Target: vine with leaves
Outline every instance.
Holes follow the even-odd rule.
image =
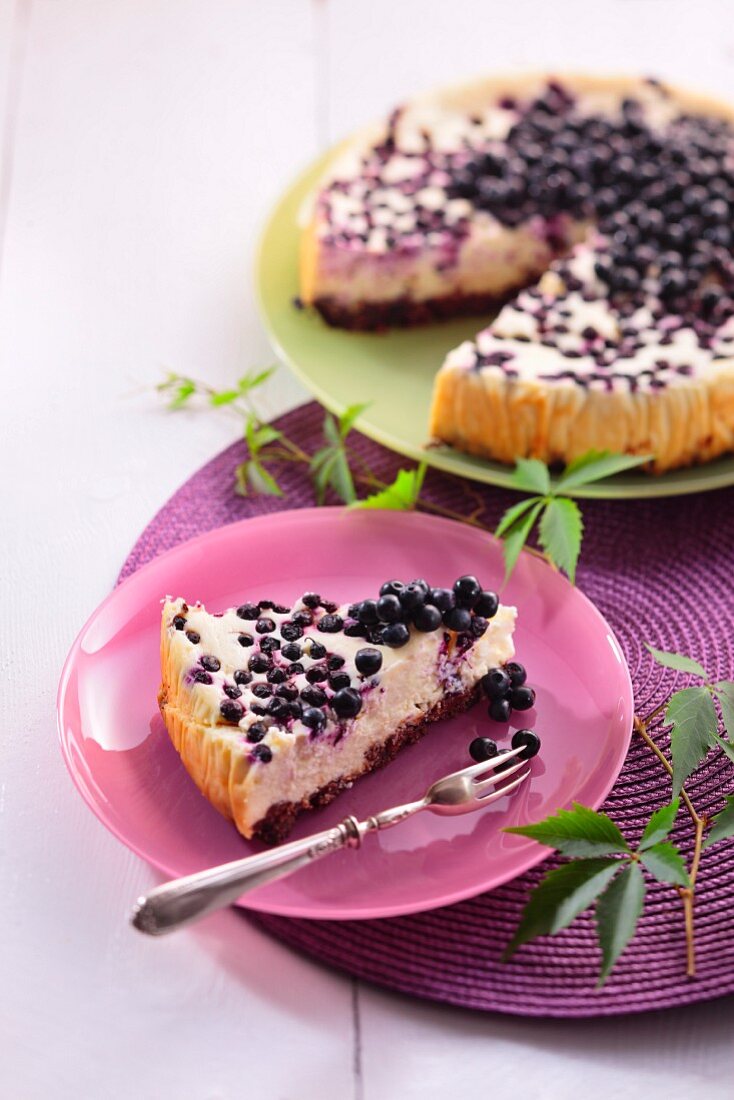
[[[646,717],[634,716],[634,731],[662,765],[671,782],[671,800],[653,812],[635,846],[606,814],[575,803],[540,822],[506,830],[534,839],[565,858],[563,863],[547,872],[529,896],[516,932],[503,957],[509,958],[527,941],[565,929],[583,912],[593,907],[600,952],[600,987],[635,934],[650,878],[670,886],[681,900],[686,936],[686,974],[696,976],[694,911],[697,876],[704,851],[734,835],[734,794],[725,794],[720,812],[710,818],[696,809],[684,785],[712,751],[722,752],[734,764],[734,681],[714,681],[699,662],[687,655],[647,648],[660,666],[701,681],[678,690]],[[234,471],[234,490],[241,495],[264,494],[281,497],[285,494],[278,480],[287,464],[296,463],[308,468],[317,504],[322,504],[330,493],[349,507],[401,510],[423,509],[491,532],[481,520],[482,506],[467,515],[439,505],[422,495],[427,463],[399,470],[393,482],[383,482],[350,446],[348,438],[366,405],[353,405],[337,417],[326,411],[323,423],[323,445],[312,454],[260,416],[253,395],[273,376],[275,366],[246,373],[233,388],[218,390],[192,378],[172,373],[156,388],[174,411],[197,401],[214,408],[226,407],[239,418],[249,455]],[[646,463],[647,458],[590,451],[567,466],[554,481],[546,464],[536,459],[519,459],[511,476],[512,488],[528,495],[505,511],[493,533],[502,540],[506,582],[534,530],[543,558],[574,581],[583,538],[583,518],[576,496],[590,484]],[[682,804],[693,827],[693,848],[689,865],[669,838]],[[669,732],[669,758],[652,735],[653,728]]]

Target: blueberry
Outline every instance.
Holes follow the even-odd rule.
[[[381,652],[377,649],[369,647],[365,647],[357,651],[355,658],[355,665],[359,673],[365,676],[371,676],[379,672],[383,662],[383,658]]]
[[[280,640],[276,637],[272,635],[267,635],[260,640],[260,647],[261,651],[269,654],[280,649]]]
[[[511,741],[511,745],[513,749],[524,747],[524,751],[518,754],[518,759],[523,760],[529,760],[537,754],[541,746],[540,739],[534,731],[526,729],[516,730]]]
[[[471,612],[466,608],[456,607],[444,613],[443,618],[443,622],[449,629],[458,633],[465,632],[469,630],[471,626]]]
[[[261,744],[257,744],[250,753],[251,759],[264,763],[269,763],[272,759],[272,751],[268,746]]]
[[[326,648],[320,643],[316,641],[312,641],[309,650],[307,651],[309,656],[314,660],[319,660],[325,658],[327,654]]]
[[[413,620],[416,629],[422,632],[431,632],[437,630],[442,624],[442,613],[436,606],[429,604],[425,604],[418,608],[414,615]]]
[[[327,698],[326,693],[320,688],[316,686],[311,686],[304,689],[301,694],[303,701],[312,707],[320,707],[326,704]]]
[[[176,630],[183,630],[186,624],[186,620],[184,616],[180,615],[176,615],[172,620],[172,624]]]
[[[496,698],[491,701],[488,710],[489,717],[498,722],[508,722],[511,711],[511,706],[508,698]]]
[[[429,598],[429,602],[438,608],[442,613],[450,610],[454,608],[456,603],[456,599],[452,590],[443,588],[435,588],[430,591]]]
[[[339,655],[330,655],[327,661],[327,666],[331,672],[332,671],[338,670],[344,667],[345,663],[345,659]]]
[[[376,606],[377,616],[380,621],[384,623],[394,623],[400,621],[403,613],[403,609],[399,598],[396,595],[388,594],[380,597]]]
[[[313,617],[311,612],[306,610],[298,610],[291,617],[291,622],[298,626],[305,627],[311,624]]]
[[[200,662],[203,668],[210,672],[216,672],[220,670],[221,664],[217,657],[205,655],[201,657]]]
[[[499,598],[495,592],[488,590],[482,590],[474,606],[474,610],[476,614],[488,619],[492,618],[497,612],[499,605]]]
[[[424,579],[420,578],[416,578],[411,581],[410,584],[419,587],[423,592],[426,599],[430,592],[430,587]]]
[[[346,688],[337,691],[330,701],[330,705],[335,714],[340,718],[353,718],[360,712],[362,705],[362,701],[360,693],[356,690],[352,688]]]
[[[241,697],[242,693],[241,689],[235,685],[225,684],[223,689],[226,696],[231,699],[236,699]]]
[[[427,594],[422,585],[412,582],[403,588],[399,597],[401,605],[405,611],[412,612],[425,603],[425,599]]]
[[[252,714],[260,716],[266,715],[266,708],[260,703],[251,703],[249,708]]]
[[[323,711],[316,707],[309,707],[303,711],[301,719],[304,725],[313,730],[318,731],[322,729],[326,723],[326,717]]]
[[[275,690],[275,695],[290,702],[294,701],[298,696],[298,690],[293,684],[283,683],[277,686]]]
[[[186,632],[187,638],[191,643],[195,645],[200,642],[200,635],[196,631],[190,630]]]
[[[291,621],[282,624],[280,632],[283,639],[288,642],[292,642],[302,637],[303,633],[303,628],[299,625]]]
[[[303,712],[303,706],[300,700],[296,699],[289,702],[289,711],[290,717],[297,719],[301,719]]]
[[[290,707],[287,701],[276,696],[272,696],[267,705],[267,711],[271,716],[277,720],[284,720],[288,718],[290,714]]]
[[[268,683],[262,682],[258,682],[253,685],[251,689],[252,693],[256,698],[261,699],[269,698],[272,693],[272,688]]]
[[[402,581],[396,580],[391,580],[384,583],[383,584],[380,589],[380,596],[391,595],[399,596],[404,586]]]
[[[326,614],[321,618],[317,624],[317,628],[320,632],[327,633],[336,633],[341,631],[343,627],[343,620],[338,614]]]
[[[531,687],[525,686],[520,686],[512,689],[510,695],[510,702],[513,709],[523,711],[531,709],[534,705],[536,697],[535,691]]]
[[[327,679],[328,673],[327,669],[322,665],[314,665],[307,670],[306,674],[306,678],[309,683],[314,684],[325,681]]]
[[[498,751],[497,744],[489,738],[485,737],[478,737],[473,739],[469,746],[469,753],[473,760],[477,762],[483,762],[488,760],[497,755]]]
[[[239,618],[247,620],[257,620],[259,617],[259,613],[260,609],[258,605],[251,603],[246,603],[237,608],[236,614]]]
[[[267,634],[272,633],[275,629],[275,621],[269,618],[265,617],[257,620],[255,630],[260,634]]]
[[[485,634],[489,626],[488,620],[482,616],[475,614],[472,618],[470,633],[475,638],[480,638]]]
[[[311,609],[315,609],[319,607],[321,603],[321,597],[319,594],[310,592],[303,595],[301,602],[307,607]]]
[[[224,699],[220,705],[220,715],[228,722],[235,724],[239,722],[243,715],[244,711],[242,704],[238,700]]]
[[[509,676],[512,687],[518,687],[524,684],[527,678],[527,673],[523,665],[513,661],[505,664],[504,668]]]
[[[365,637],[367,628],[363,624],[358,621],[353,620],[351,621],[347,621],[344,628],[344,634],[349,637]]]
[[[281,652],[283,656],[287,661],[292,662],[298,661],[302,654],[301,646],[295,643],[290,643],[282,648]]]
[[[252,743],[258,743],[267,735],[268,729],[264,723],[259,722],[255,722],[248,728],[246,736],[248,741]]]
[[[366,599],[358,606],[357,617],[360,623],[368,626],[377,624],[379,620],[377,601],[370,599]]]
[[[262,673],[269,671],[273,664],[271,659],[268,655],[261,652],[255,652],[250,658],[248,662],[248,667],[251,672]]]
[[[385,627],[382,633],[382,639],[384,644],[391,648],[399,648],[407,644],[410,638],[410,633],[408,627],[403,623],[394,623]]]
[[[234,674],[235,683],[239,685],[245,685],[250,683],[252,679],[252,675],[248,671],[242,670],[237,670]]]
[[[485,694],[490,699],[502,698],[506,696],[511,687],[511,680],[508,670],[498,667],[490,669],[482,679],[481,683]]]
[[[284,669],[277,667],[273,667],[267,674],[267,681],[272,684],[280,684],[285,682],[289,674]]]
[[[239,634],[238,637],[238,641],[241,646],[245,647],[249,647],[253,645],[253,640],[252,636],[245,634]]]
[[[346,672],[337,672],[331,674],[328,679],[329,686],[333,691],[338,692],[351,686],[351,678]]]
[[[192,674],[192,681],[198,683],[209,685],[213,683],[212,677],[209,673],[201,669],[195,669]]]
[[[294,662],[289,666],[288,671],[289,676],[294,677],[300,675],[304,673],[304,667],[302,663],[298,662]]]
[[[453,587],[457,606],[461,608],[473,608],[480,596],[482,591],[478,581],[473,575],[466,575],[457,579]]]

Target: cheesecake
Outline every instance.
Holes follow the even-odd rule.
[[[212,614],[202,605],[166,597],[162,608],[160,710],[169,735],[195,785],[221,813],[232,820],[242,836],[274,843],[286,837],[300,811],[324,806],[357,779],[390,761],[402,747],[417,740],[434,721],[462,712],[478,698],[481,678],[513,657],[514,608],[500,605],[494,592],[482,590],[474,577],[463,577],[450,589],[431,589],[425,581],[385,583],[376,598],[339,606],[308,592],[288,608],[267,599]]]
[[[437,374],[428,429],[433,441],[508,464],[520,456],[565,464],[590,449],[650,456],[649,469],[658,472],[709,460],[734,448],[734,109],[648,78],[526,76],[489,80],[420,97],[395,110],[385,122],[353,140],[335,156],[303,219],[300,296],[330,323],[354,329],[375,329],[488,310],[499,311],[493,322],[449,354]]]

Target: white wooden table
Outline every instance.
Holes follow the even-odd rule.
[[[731,1000],[645,1018],[579,1024],[486,1017],[425,1004],[364,987],[298,957],[230,911],[162,942],[145,940],[124,919],[133,899],[156,881],[156,874],[111,837],[82,804],[64,769],[56,743],[53,702],[62,660],[78,628],[109,589],[136,534],[177,486],[233,436],[227,416],[164,413],[149,392],[168,368],[223,384],[272,357],[253,305],[251,269],[255,240],[268,208],[290,176],[328,143],[418,88],[495,68],[588,67],[650,71],[734,96],[734,28],[729,0],[515,0],[511,3],[364,0],[0,0],[0,375],[2,382],[0,576],[3,592],[0,789],[0,1095],[18,1100],[82,1098],[203,1098],[403,1100],[451,1095],[558,1098],[592,1093],[604,1100],[638,1092],[650,1100],[730,1096],[734,1054]],[[283,369],[268,390],[273,413],[306,396]]]

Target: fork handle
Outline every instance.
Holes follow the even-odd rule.
[[[184,926],[218,909],[233,903],[242,895],[266,883],[289,874],[306,865],[344,847],[359,847],[369,827],[353,817],[348,817],[336,826],[271,850],[173,880],[158,887],[139,899],[130,920],[137,929],[150,935],[158,936]]]

